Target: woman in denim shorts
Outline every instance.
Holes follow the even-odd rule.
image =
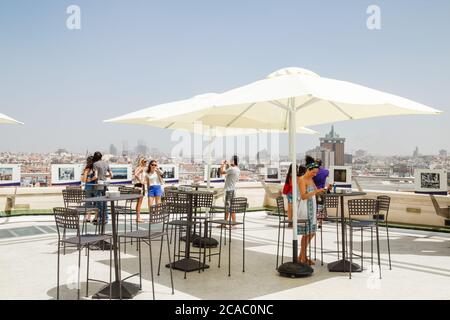
[[[156,160],[151,160],[148,167],[146,177],[146,181],[148,192],[148,202],[149,208],[155,204],[159,204],[161,201],[161,196],[163,195],[162,184],[162,179],[163,173],[158,167]]]

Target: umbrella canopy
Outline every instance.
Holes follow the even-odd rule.
[[[22,124],[23,126],[23,123],[16,120],[12,118],[1,113],[0,114],[0,124]]]
[[[287,108],[291,101],[297,114],[296,121],[296,127],[316,125],[347,120],[353,120],[390,115],[437,114],[441,112],[424,105],[404,98],[348,82],[321,77],[309,70],[298,68],[286,68],[273,73],[266,78],[224,93],[213,98],[214,108],[203,108],[192,113],[188,116],[191,121],[201,121],[205,124],[212,126],[244,128],[272,129],[281,131],[288,130],[289,111],[291,107]]]
[[[289,131],[289,138],[290,156],[292,163],[296,163],[295,134],[299,127],[307,125],[316,125],[347,120],[352,120],[384,116],[422,114],[438,114],[442,112],[440,111],[407,99],[348,82],[321,77],[312,71],[299,68],[287,68],[276,71],[264,79],[226,92],[214,98],[214,106],[209,108],[202,108],[188,115],[190,120],[201,121],[204,125],[224,127],[272,129],[276,130]],[[293,196],[293,265],[286,266],[286,270],[296,266],[298,249],[297,231],[297,197]],[[293,194],[297,195],[297,184],[293,182]],[[296,166],[293,166],[292,176],[296,177]]]
[[[212,135],[217,137],[235,135],[247,135],[261,133],[273,128],[257,128],[253,127],[241,128],[234,130],[214,125],[202,126],[201,119],[204,112],[208,112],[220,95],[216,93],[205,93],[207,94],[198,95],[188,99],[157,105],[110,119],[103,121],[107,123],[132,124],[145,125],[167,129],[182,130],[193,132],[202,127],[202,133],[208,135]],[[311,135],[318,134],[318,132],[308,128],[302,127],[297,127],[297,133]],[[286,131],[285,129],[275,131]]]
[[[207,94],[198,95],[188,99],[162,104],[150,107],[114,118],[103,121],[109,123],[135,124],[148,125],[164,128],[170,128],[174,120],[185,123],[194,122],[182,117],[187,113],[200,111],[206,107],[211,106],[212,100],[219,95],[215,93],[205,93]],[[151,124],[148,122],[153,120],[159,120]]]

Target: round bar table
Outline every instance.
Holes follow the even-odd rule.
[[[108,284],[93,296],[93,298],[100,299],[109,299],[110,286],[112,286],[112,299],[120,299],[120,285],[122,288],[122,299],[129,299],[135,296],[139,290],[139,286],[131,283],[122,281],[122,283],[119,282],[119,265],[117,247],[117,234],[116,223],[115,202],[119,201],[134,200],[138,199],[142,197],[142,195],[132,194],[125,194],[115,197],[109,197],[105,196],[86,198],[82,201],[87,202],[110,202],[111,210],[112,226],[113,252],[114,258],[115,280],[112,284]]]
[[[327,197],[339,197],[340,207],[341,224],[342,244],[342,259],[337,261],[332,262],[328,264],[328,270],[331,272],[349,272],[350,261],[346,259],[346,233],[345,235],[346,229],[345,223],[344,204],[344,198],[349,197],[362,196],[367,194],[364,192],[339,192],[333,193],[334,192],[326,194]],[[354,263],[352,265],[352,272],[362,272],[361,268],[358,264]]]

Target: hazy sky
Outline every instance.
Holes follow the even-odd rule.
[[[435,154],[441,148],[450,149],[450,0],[419,1],[403,0],[387,1],[365,0],[329,1],[193,0],[189,1],[41,0],[0,0],[0,112],[25,122],[26,126],[0,126],[0,150],[44,152],[63,147],[73,151],[105,149],[113,142],[120,150],[124,139],[133,147],[138,139],[147,141],[148,145],[168,152],[171,147],[170,132],[150,127],[104,124],[102,120],[156,104],[186,98],[206,92],[221,92],[259,79],[280,68],[294,66],[310,69],[323,76],[350,81],[406,97],[444,111],[442,116],[409,116],[336,123],[336,131],[347,138],[346,152],[361,148],[376,154],[411,154],[417,145],[422,153]],[[73,3],[81,8],[81,30],[70,30],[66,27],[67,7]],[[381,30],[370,30],[366,27],[367,7],[376,3],[381,9]],[[298,138],[298,150],[303,151],[318,144],[318,137],[303,137]],[[281,152],[287,152],[287,135],[282,135]],[[329,131],[330,125],[311,127],[323,133]]]

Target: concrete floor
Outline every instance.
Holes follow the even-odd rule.
[[[169,269],[162,267],[160,277],[155,276],[156,298],[181,300],[198,299],[406,299],[450,299],[450,234],[390,229],[392,261],[392,270],[389,270],[385,232],[381,232],[381,242],[382,280],[378,278],[378,267],[375,263],[372,274],[370,263],[370,233],[366,231],[364,239],[365,270],[361,273],[355,273],[350,281],[348,274],[328,272],[326,264],[338,259],[336,254],[324,254],[324,265],[321,266],[319,249],[313,275],[307,278],[291,279],[280,277],[275,270],[277,242],[277,217],[269,216],[264,211],[247,214],[246,226],[245,273],[242,272],[242,231],[238,229],[232,231],[232,275],[228,278],[228,242],[224,249],[221,269],[217,265],[219,256],[213,256],[208,269],[201,273],[191,272],[184,280],[184,272],[174,270],[175,295],[171,295]],[[0,295],[0,299],[56,299],[56,235],[52,216],[0,218]],[[68,249],[66,255],[61,257],[61,276],[60,293],[62,299],[76,299],[77,257],[76,251]],[[109,280],[109,252],[92,251],[90,263],[91,277]],[[143,244],[143,289],[134,299],[152,299],[148,246]],[[138,271],[138,261],[135,246],[127,246],[127,254],[122,254],[122,278]],[[324,229],[324,249],[331,250],[336,249],[336,228],[334,224],[325,224]],[[286,255],[288,260],[291,255],[292,229],[286,233]],[[85,289],[86,256],[82,255],[82,295]],[[93,295],[103,285],[92,282],[89,286],[89,296]],[[156,268],[160,244],[155,242],[153,254]],[[163,247],[162,264],[168,263],[167,248]],[[354,237],[355,251],[360,245],[359,234]],[[132,278],[132,282],[138,283],[138,278]],[[215,229],[216,237],[220,229]]]

